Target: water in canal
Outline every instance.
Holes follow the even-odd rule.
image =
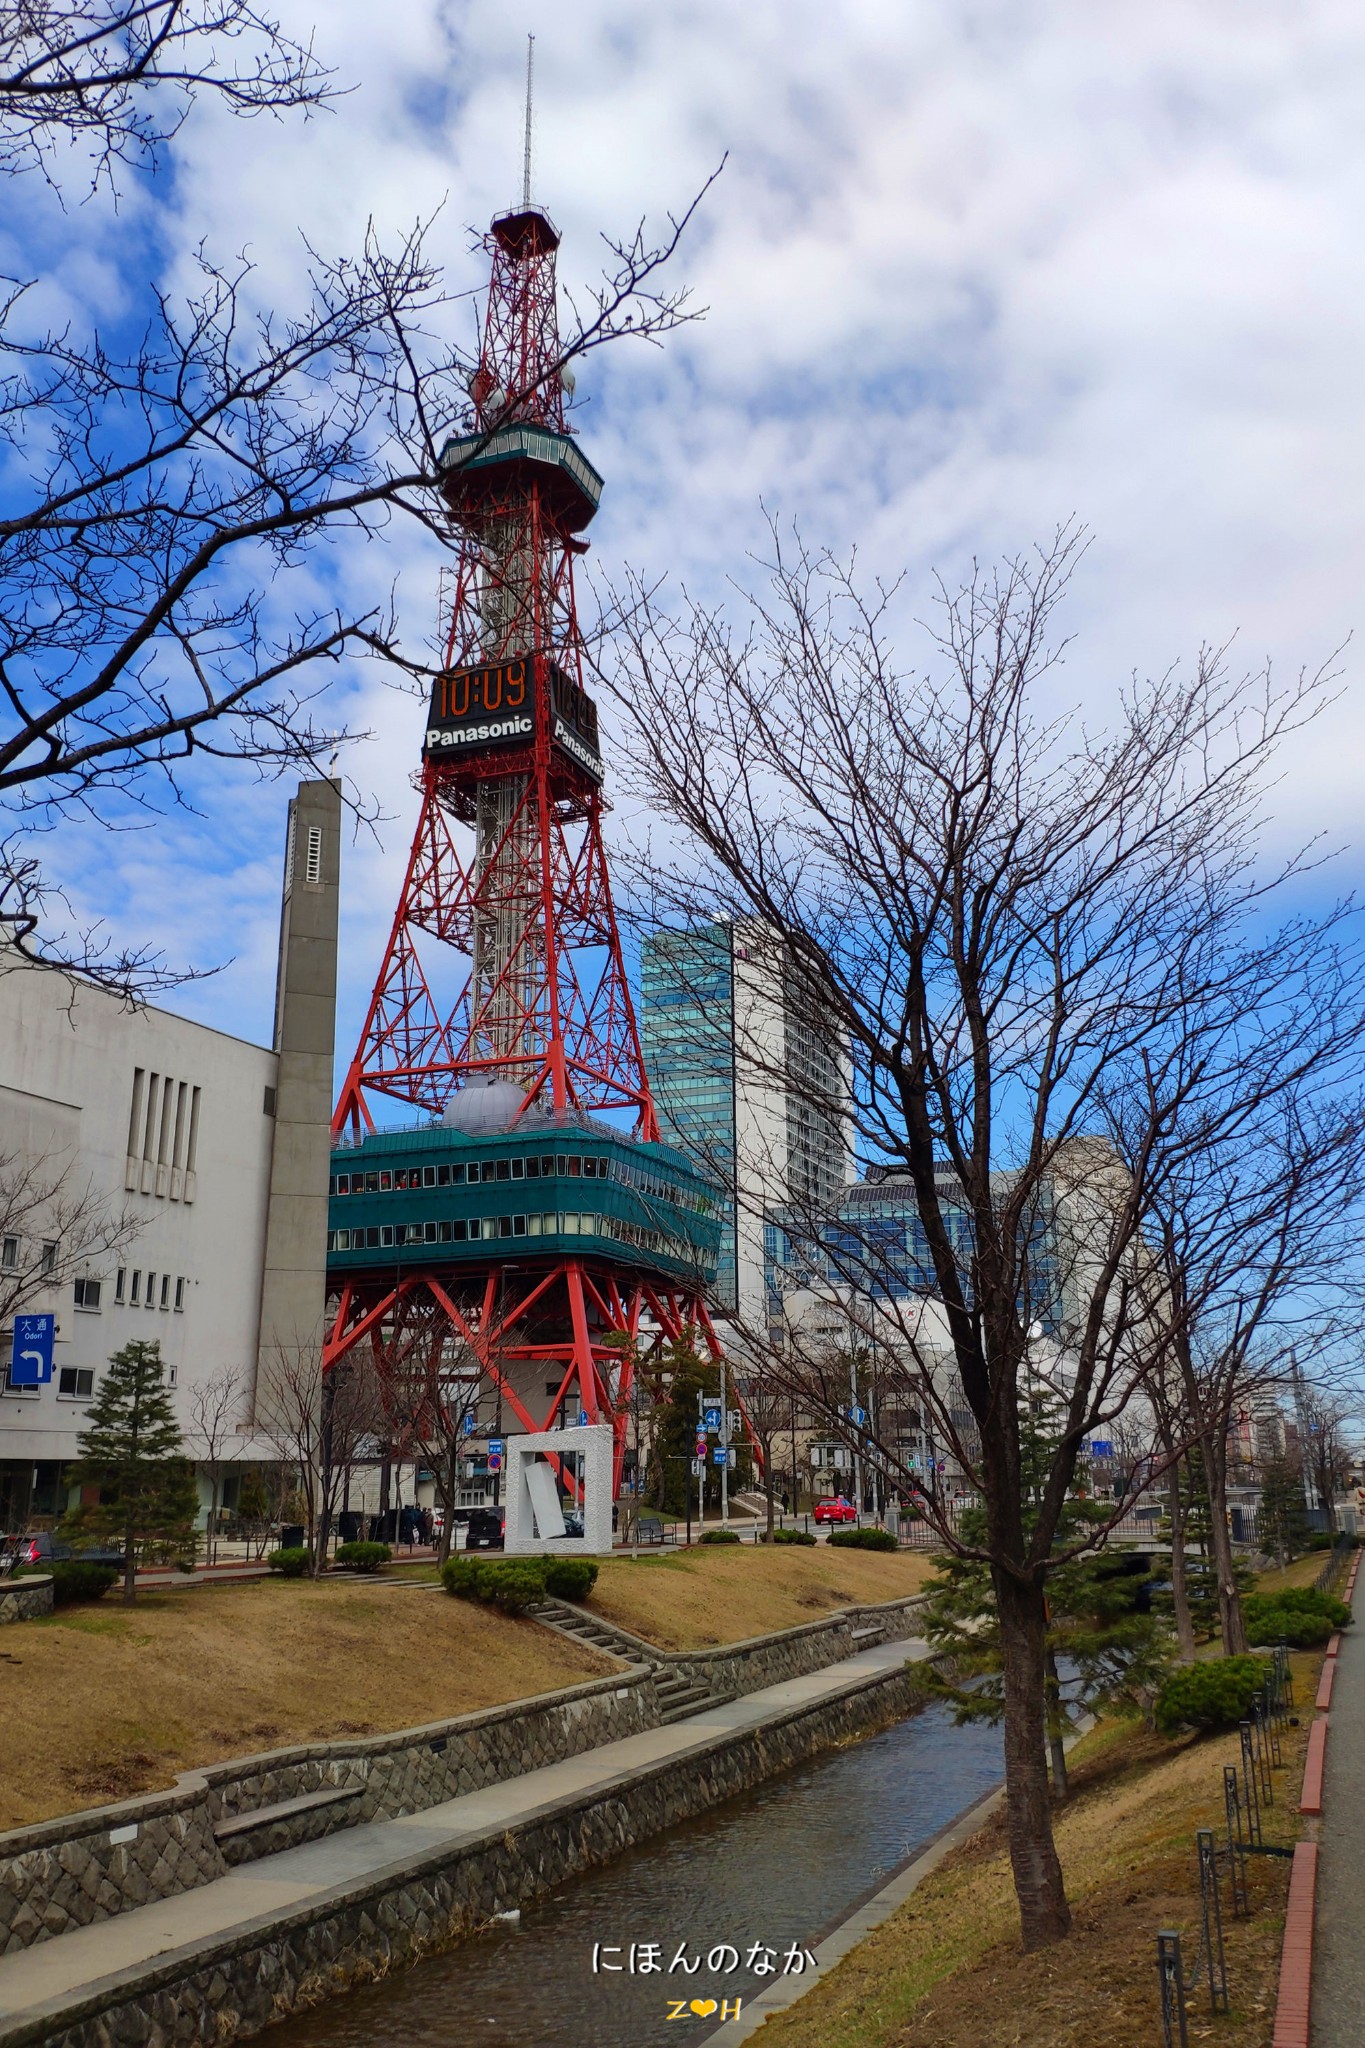
[[[773,1952],[780,1975],[793,1950],[809,1947],[1002,1776],[1000,1732],[984,1726],[955,1727],[937,1705],[862,1742],[801,1765],[694,1820],[679,1824],[523,1911],[519,1925],[496,1927],[414,1967],[268,2031],[268,2048],[605,2048],[633,2048],[703,2039],[717,2020],[679,2032],[666,2016],[676,2002],[750,1998],[765,1980],[746,1964],[756,1950]],[[655,1949],[661,1969],[639,1968]]]

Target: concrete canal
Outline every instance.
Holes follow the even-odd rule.
[[[770,1980],[760,1967],[770,1962],[780,1975],[795,1951],[811,1947],[1002,1777],[1000,1732],[980,1725],[956,1729],[943,1709],[935,1707],[844,1749],[827,1753],[624,1854],[619,1860],[449,1951],[274,2028],[259,2037],[270,2048],[605,2048],[637,2048],[705,2037],[696,2019],[681,2037],[666,2016],[677,2001],[750,1999]]]

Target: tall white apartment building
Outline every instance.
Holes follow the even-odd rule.
[[[179,1419],[192,1451],[193,1390],[209,1378],[230,1371],[239,1382],[242,1423],[249,1424],[262,1375],[283,1342],[317,1338],[323,1304],[340,826],[336,785],[303,784],[290,809],[274,1044],[258,1046],[156,1007],[133,1007],[95,985],[29,964],[0,946],[0,1312],[0,1417],[0,1529],[65,1506],[62,1467],[76,1456],[78,1434],[108,1358],[133,1339],[158,1339]],[[13,1312],[56,1316],[52,1381],[34,1388],[13,1382]],[[254,1447],[244,1427],[239,1455]]]

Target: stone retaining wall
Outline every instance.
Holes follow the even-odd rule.
[[[50,1576],[34,1576],[0,1581],[0,1625],[20,1622],[51,1612],[54,1604],[53,1582]]]
[[[743,1695],[828,1667],[857,1653],[856,1631],[869,1627],[879,1627],[885,1640],[903,1640],[912,1635],[922,1602],[914,1598],[881,1606],[842,1610],[824,1619],[773,1635],[670,1656],[670,1662],[681,1672],[698,1677],[720,1693]]]
[[[173,1790],[63,1817],[0,1836],[0,1955],[214,1880],[229,1868],[369,1820],[398,1818],[659,1724],[652,1663],[663,1655],[656,1646],[639,1641],[642,1665],[563,1691],[392,1734],[297,1746],[182,1773]],[[842,1611],[794,1629],[707,1650],[667,1654],[667,1663],[726,1694],[745,1694],[824,1668],[855,1653],[854,1629],[877,1625],[893,1640],[912,1635],[920,1602],[914,1599]],[[214,1823],[327,1788],[363,1784],[362,1797],[274,1820],[220,1845],[213,1836]]]
[[[743,1734],[717,1737],[706,1749],[618,1780],[612,1789],[559,1802],[452,1852],[436,1852],[356,1885],[340,1885],[305,1908],[281,1914],[266,1934],[258,1926],[230,1941],[206,1942],[117,1985],[35,2020],[0,2022],[0,2048],[119,2048],[119,2044],[225,2043],[250,2037],[277,2021],[451,1944],[501,1910],[526,1903],[650,1835],[743,1791],[854,1732],[868,1732],[908,1711],[912,1696],[907,1672],[875,1674],[816,1708],[790,1710]]]
[[[820,1619],[782,1631],[732,1643],[690,1651],[664,1651],[613,1622],[608,1625],[637,1649],[641,1657],[663,1662],[681,1674],[696,1678],[721,1694],[739,1696],[812,1673],[856,1654],[855,1631],[877,1626],[886,1640],[905,1640],[915,1634],[922,1603],[920,1595],[883,1604],[839,1610]],[[589,1607],[575,1606],[573,1611],[587,1619],[597,1618]]]
[[[634,1668],[573,1688],[382,1736],[310,1744],[182,1773],[172,1791],[81,1812],[0,1836],[0,1955],[221,1877],[228,1867],[369,1819],[400,1817],[659,1724],[652,1671]],[[331,1785],[365,1784],[364,1797],[264,1825],[220,1848],[212,1833],[215,1822]]]

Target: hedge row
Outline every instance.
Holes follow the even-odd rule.
[[[874,1527],[832,1529],[828,1540],[831,1546],[879,1551],[896,1551],[899,1547],[896,1537],[886,1530]]]
[[[1287,1588],[1271,1594],[1249,1596],[1243,1603],[1243,1614],[1249,1640],[1254,1644],[1274,1644],[1282,1641],[1294,1647],[1307,1648],[1326,1642],[1334,1630],[1345,1627],[1351,1619],[1351,1611],[1344,1601],[1315,1588]]]
[[[446,1591],[452,1596],[489,1602],[510,1613],[522,1612],[548,1597],[574,1600],[588,1596],[598,1576],[598,1564],[586,1558],[531,1555],[506,1559],[482,1558],[463,1553],[451,1557],[442,1569],[441,1578]]]

